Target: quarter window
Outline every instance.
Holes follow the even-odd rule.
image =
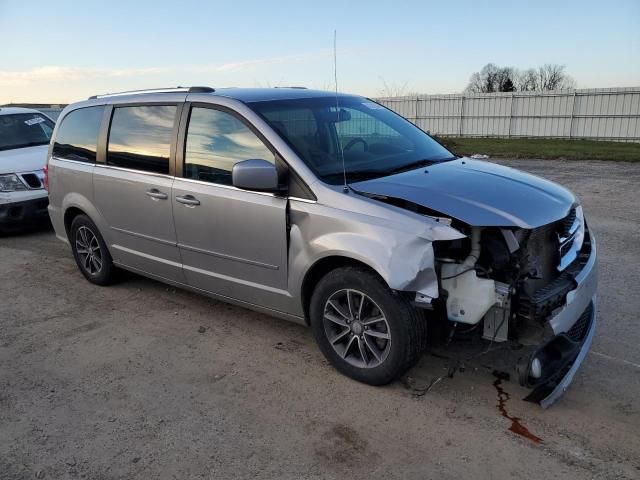
[[[104,106],[97,106],[78,109],[65,116],[58,130],[53,149],[53,155],[60,158],[91,163],[96,163],[96,152],[97,140],[104,110]]]
[[[275,164],[275,156],[258,136],[254,133],[240,120],[234,115],[216,109],[194,107],[191,111],[186,140],[184,168],[184,177],[204,181],[226,185],[232,185],[232,169],[234,164],[240,161],[251,159],[263,159]]]
[[[169,162],[174,122],[177,108],[176,106],[152,106],[116,107],[113,113],[108,143],[107,164],[115,166],[150,172],[165,174],[169,174]]]

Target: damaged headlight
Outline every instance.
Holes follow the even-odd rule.
[[[16,191],[27,190],[27,187],[20,180],[17,175],[13,174],[8,174],[4,175],[0,175],[0,192],[11,192]]]

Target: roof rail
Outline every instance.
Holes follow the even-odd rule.
[[[137,94],[167,93],[212,93],[216,90],[210,87],[203,86],[183,87],[179,86],[177,87],[161,88],[137,90],[118,92],[91,96],[89,99],[94,99],[117,96]]]
[[[276,86],[273,88],[282,88],[299,89],[307,89],[307,87],[303,86]]]

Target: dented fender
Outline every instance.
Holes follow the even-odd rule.
[[[416,292],[431,299],[438,297],[438,281],[434,263],[433,241],[463,238],[464,234],[447,225],[438,222],[431,218],[405,211],[396,212],[397,207],[375,203],[368,213],[340,210],[321,204],[291,201],[289,212],[290,223],[289,242],[289,290],[293,298],[301,298],[302,285],[306,275],[318,261],[328,257],[344,257],[359,261],[375,270],[393,290]],[[368,203],[373,201],[358,196],[359,200]]]

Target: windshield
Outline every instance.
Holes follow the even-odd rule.
[[[441,161],[453,159],[454,155],[421,130],[400,116],[378,104],[360,97],[339,96],[339,111],[334,97],[310,98],[254,102],[248,105],[269,123],[320,179],[329,184],[342,184],[343,180],[342,154],[348,182],[384,176]]]
[[[0,115],[0,150],[5,150],[21,148],[38,145],[45,145],[49,143],[54,126],[54,124],[51,120],[39,113],[22,113],[16,114]]]

